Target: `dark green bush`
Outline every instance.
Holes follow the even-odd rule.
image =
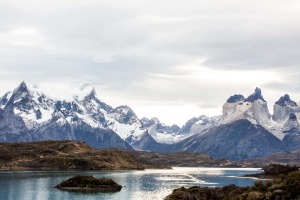
[[[174,192],[165,199],[168,200],[232,200],[262,200],[266,199],[273,200],[300,200],[300,174],[299,167],[295,166],[269,165],[264,167],[265,171],[269,174],[276,175],[277,178],[269,181],[258,181],[251,187],[240,187],[233,185],[231,185],[220,188],[192,187],[190,188],[182,188],[172,191]],[[279,177],[278,174],[282,174]]]
[[[289,165],[272,164],[265,166],[261,169],[263,169],[265,173],[265,175],[279,175],[281,174],[286,175],[290,173],[291,172],[299,170],[299,166],[293,165],[295,166]]]
[[[286,190],[290,199],[295,199],[300,197],[300,171],[294,171],[296,172],[292,172],[289,174],[288,175],[285,182],[286,184]]]

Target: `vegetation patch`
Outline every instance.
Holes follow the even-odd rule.
[[[89,146],[84,142],[80,141],[41,141],[39,142],[15,143],[0,143],[0,169],[71,169],[94,170],[106,170],[133,169],[142,170],[146,168],[154,168],[151,165],[143,163],[127,152],[116,149],[96,149]]]
[[[263,168],[267,174],[271,175],[275,178],[272,180],[262,181],[258,181],[251,187],[240,187],[233,185],[217,188],[199,187],[183,188],[175,189],[170,195],[165,198],[165,200],[263,200],[267,199],[272,200],[290,200],[294,199],[296,200],[300,199],[300,174],[299,167],[294,166],[270,165]]]
[[[255,177],[263,179],[271,179],[276,178],[281,176],[285,176],[294,171],[298,171],[299,170],[299,166],[293,165],[287,165],[275,164],[271,164],[263,167],[261,168],[265,171],[263,173],[246,175],[243,177]]]

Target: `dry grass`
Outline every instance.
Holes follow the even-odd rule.
[[[105,169],[143,169],[147,166],[128,153],[117,149],[109,149],[101,150],[95,149],[80,141],[42,141],[40,142],[18,143],[0,143],[0,168],[3,169],[72,169],[90,169],[94,170]]]

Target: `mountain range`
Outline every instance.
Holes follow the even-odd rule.
[[[300,116],[300,107],[287,94],[283,96],[275,103],[273,116],[269,112],[267,104],[260,89],[256,88],[253,94],[247,97],[237,94],[230,97],[223,106],[223,112],[221,116],[209,117],[203,115],[190,119],[181,127],[176,125],[168,126],[156,118],[149,119],[145,118],[139,119],[132,109],[128,106],[124,105],[114,108],[100,100],[92,84],[88,82],[82,82],[75,89],[71,98],[55,97],[47,94],[36,85],[30,87],[23,81],[17,88],[4,94],[0,99],[0,142],[22,142],[48,140],[81,140],[96,148],[116,148],[128,150],[142,150],[167,153],[182,152],[201,152],[218,159],[243,160],[265,156],[277,152],[289,152],[300,148],[300,126],[297,120]]]

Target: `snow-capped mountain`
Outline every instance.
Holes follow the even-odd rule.
[[[280,97],[280,98],[276,103],[275,101],[274,110],[273,108],[274,112],[272,118],[274,121],[279,122],[286,121],[289,117],[291,113],[294,113],[299,119],[300,113],[300,108],[297,104],[297,103],[291,100],[289,95],[285,94],[284,96]]]
[[[215,126],[218,125],[221,116],[208,117],[204,115],[200,115],[202,116],[191,118],[193,119],[188,120],[182,128],[180,132],[185,135],[190,136],[196,134],[200,134],[207,129]]]
[[[6,93],[0,100],[0,129],[1,141],[32,141],[50,139],[71,140],[75,139],[88,140],[96,147],[110,146],[115,147],[121,147],[132,148],[127,144],[138,144],[139,149],[143,149],[142,144],[146,144],[139,140],[145,140],[145,133],[149,134],[148,139],[157,142],[156,146],[162,143],[174,143],[184,138],[184,135],[179,134],[181,128],[175,125],[170,127],[165,125],[157,119],[153,119],[149,120],[145,118],[140,120],[134,112],[129,106],[120,106],[113,108],[99,99],[92,84],[88,82],[81,82],[78,87],[73,88],[69,93],[62,97],[47,94],[41,89],[37,85],[29,86],[23,81],[14,91]],[[105,137],[99,135],[100,132],[110,136],[114,135],[114,142],[110,137],[110,141],[104,141]],[[102,137],[102,144],[94,144]],[[96,136],[94,132],[97,132]]]
[[[223,108],[223,114],[220,120],[221,125],[222,124],[227,124],[240,119],[246,119],[253,123],[254,124],[269,125],[269,120],[270,122],[271,115],[268,110],[267,103],[264,99],[261,93],[261,89],[257,88],[256,88],[254,93],[249,96],[248,98],[244,98],[243,95],[235,95],[230,97],[224,105]]]
[[[187,136],[184,134],[179,133],[180,131],[180,127],[176,125],[168,126],[161,122],[160,122],[158,118],[154,118],[150,119],[146,118],[142,118],[141,121],[142,124],[144,128],[145,128],[148,130],[148,134],[156,141],[160,143],[166,144],[170,144],[175,143],[185,138]]]
[[[270,154],[275,152],[288,151],[300,148],[300,126],[298,120],[300,113],[300,107],[287,95],[282,96],[274,105],[274,112],[272,116],[268,109],[267,103],[263,97],[261,89],[256,88],[254,92],[246,98],[240,94],[231,96],[223,106],[223,115],[214,117],[201,116],[190,119],[181,128],[176,125],[168,126],[156,118],[149,119],[145,118],[140,119],[129,106],[124,105],[114,108],[100,100],[92,84],[84,82],[73,88],[69,95],[61,97],[51,95],[45,92],[36,85],[29,86],[23,81],[17,88],[0,98],[0,142],[15,142],[49,140],[83,140],[92,146],[99,148],[108,148],[112,147],[126,149],[132,149],[162,152],[172,152],[185,151],[206,153],[216,158],[222,158],[236,160],[253,158]]]
[[[191,152],[201,152],[209,155],[217,159],[243,160],[262,156],[277,152],[281,152],[286,151],[285,144],[261,126],[253,124],[249,121],[244,119],[240,119],[228,124],[223,124],[212,128],[205,131],[200,134],[195,134],[188,138],[162,150],[166,152],[180,152],[184,151]]]
[[[300,107],[293,101],[290,98],[287,94],[283,96],[275,103],[274,108],[274,112],[272,116],[268,109],[267,103],[264,99],[262,95],[261,89],[256,88],[254,93],[247,98],[242,95],[234,95],[229,98],[223,107],[223,114],[219,122],[221,124],[229,124],[237,120],[241,119],[245,119],[249,121],[253,124],[258,124],[260,125],[273,134],[281,141],[286,134],[284,132],[292,128],[293,124],[289,119],[291,113],[300,117]]]
[[[105,117],[108,112],[113,112],[112,108],[96,98],[95,90],[91,87],[84,83],[80,85],[80,90],[83,91],[82,96],[75,95],[73,101],[61,100],[55,100],[47,96],[36,87],[27,87],[26,83],[22,82],[13,92],[6,93],[0,100],[1,107],[0,116],[0,141],[5,142],[40,141],[41,140],[83,140],[94,147],[101,148],[106,148],[113,147],[127,149],[132,149],[130,145],[123,140],[113,131],[106,128],[108,126]]]
[[[261,89],[256,88],[254,93],[246,98],[240,94],[231,96],[223,106],[223,115],[215,120],[211,119],[212,123],[206,128],[194,129],[192,136],[160,150],[166,152],[175,152],[182,151],[206,153],[215,158],[222,158],[234,160],[248,159],[267,155],[271,153],[292,150],[300,148],[300,129],[297,117],[300,114],[298,105],[287,95],[282,96],[275,104],[273,117],[269,112],[267,103],[263,97]],[[189,132],[196,126],[198,119],[194,118],[187,122],[181,131],[188,130],[185,132]]]
[[[131,143],[131,145],[134,149],[139,150],[149,151],[154,152],[160,151],[160,149],[165,148],[169,146],[169,144],[166,144],[158,143],[147,131],[141,135],[139,140],[137,140]]]

